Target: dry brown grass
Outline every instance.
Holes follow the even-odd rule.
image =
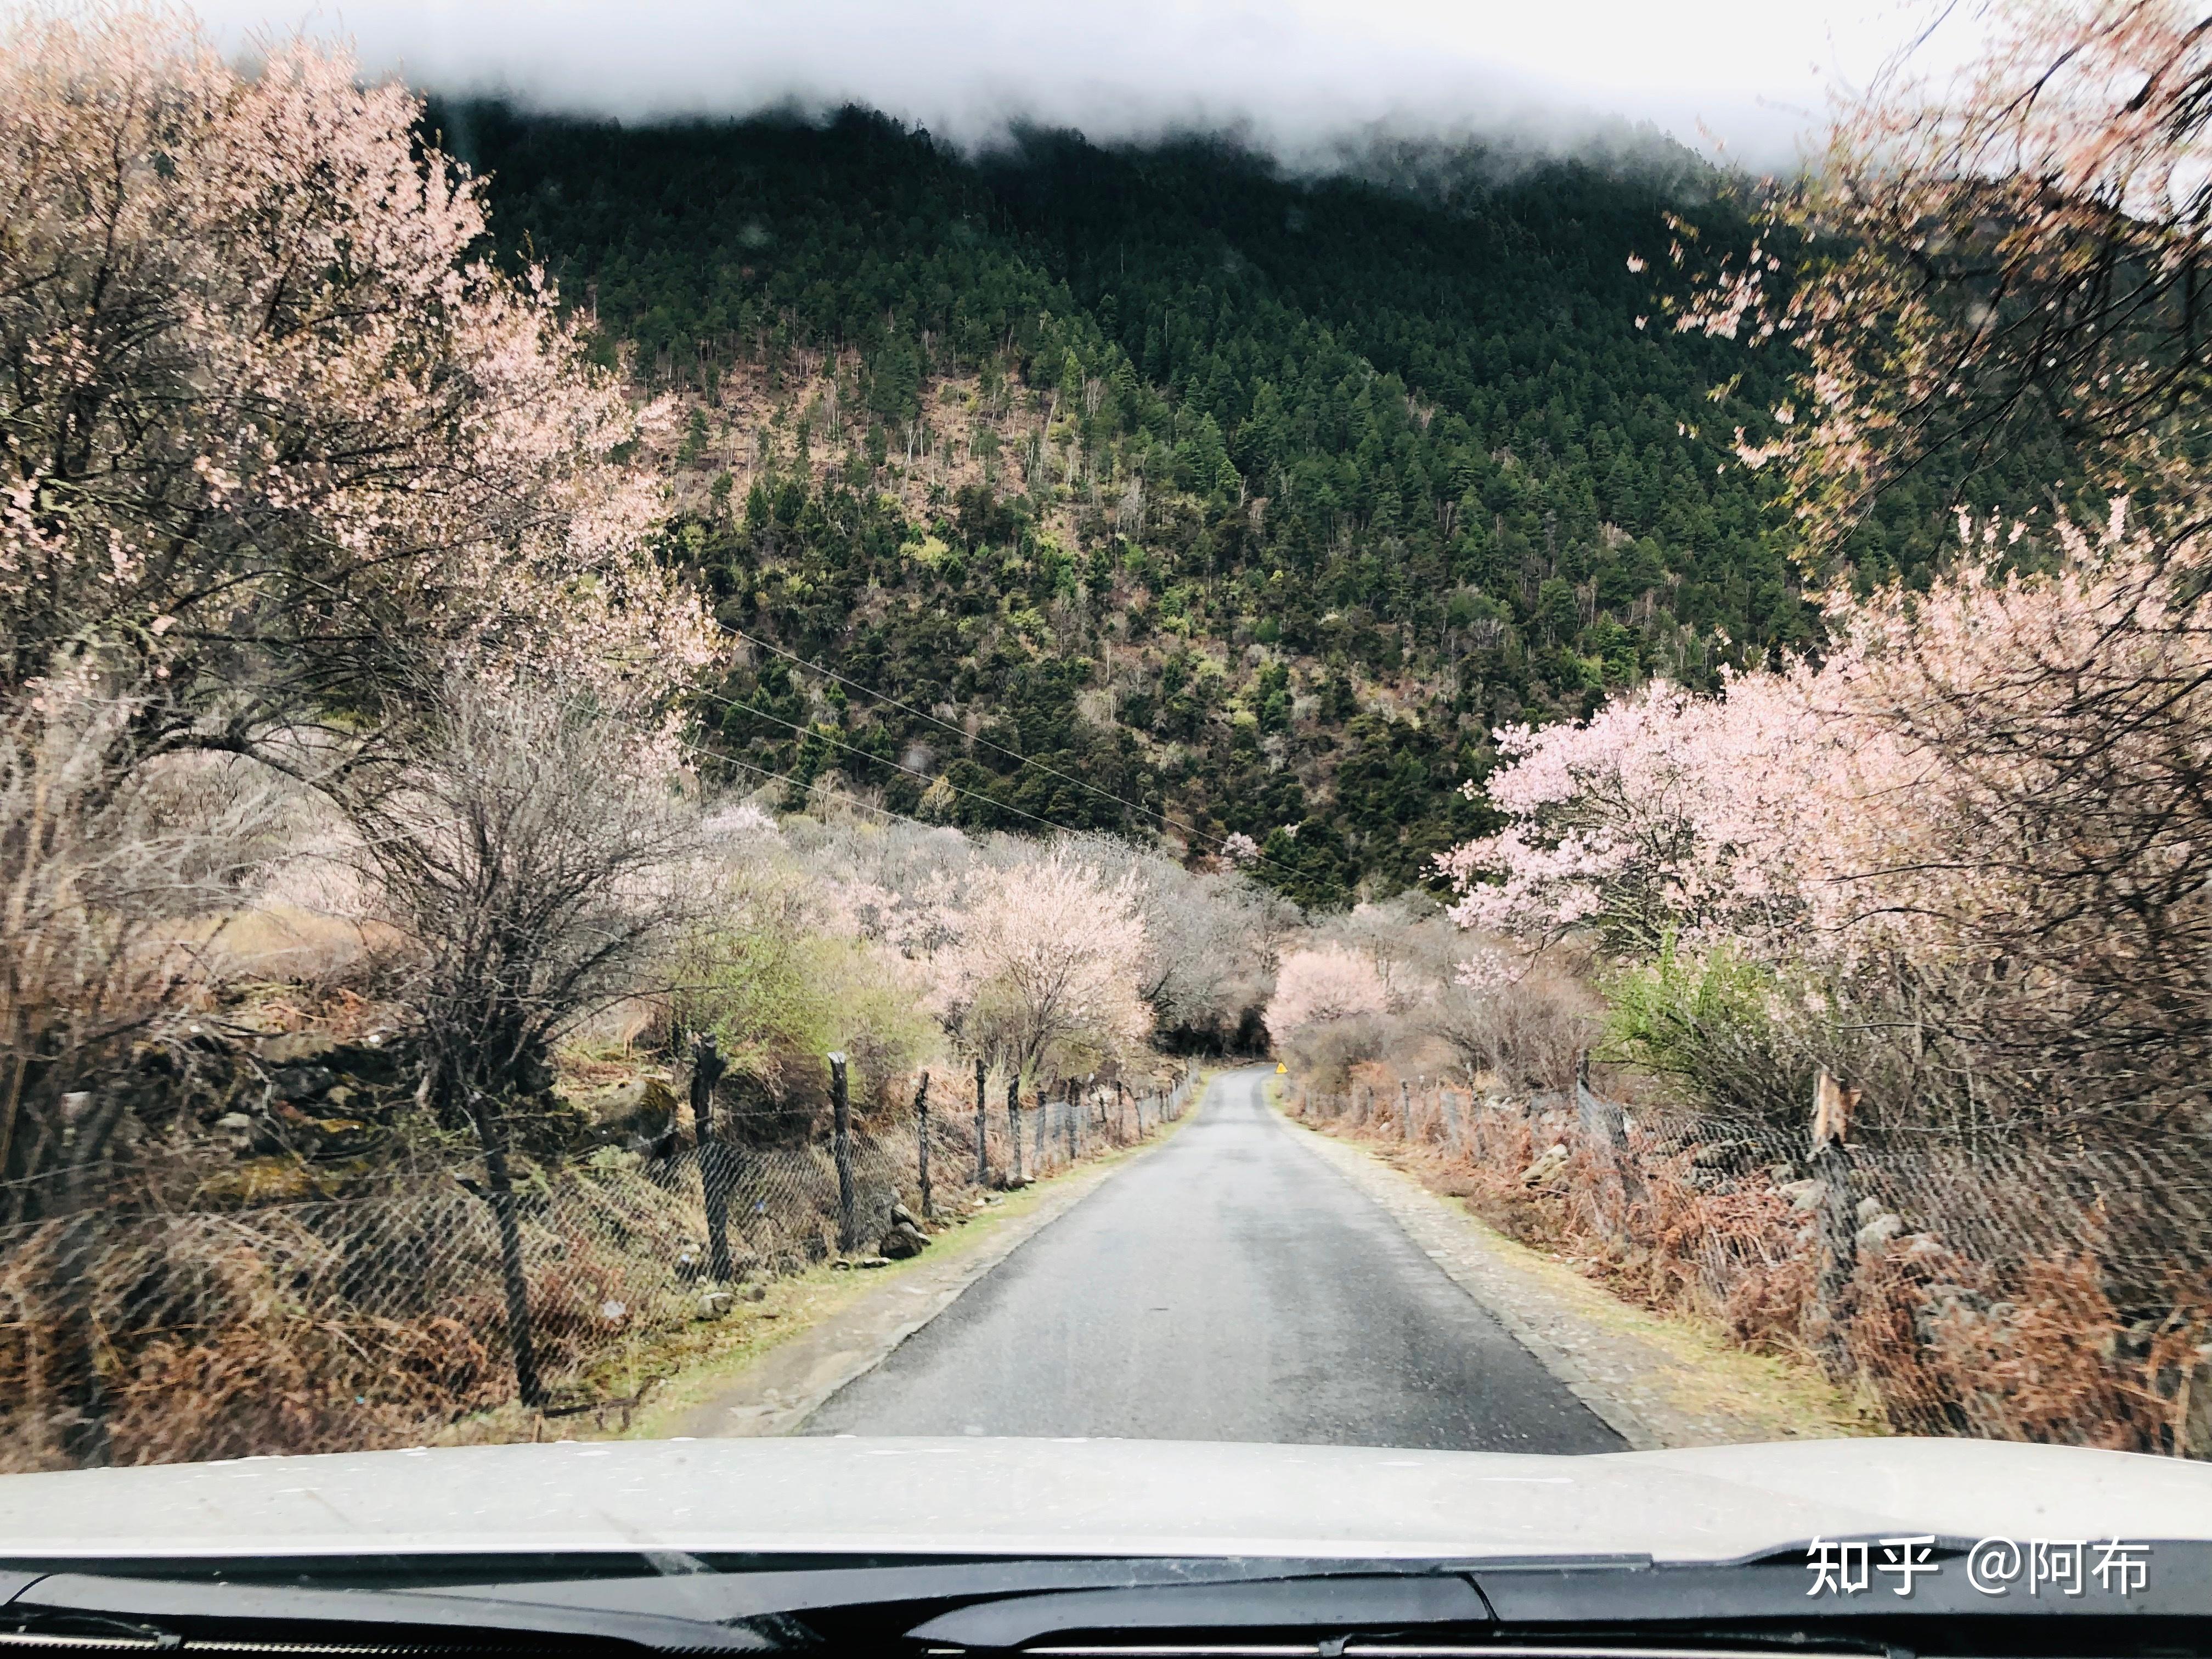
[[[2072,1231],[2095,1237],[2094,1214],[2044,1230],[2042,1243],[2021,1224],[2014,1250],[1997,1252],[1979,1212],[1957,1214],[1952,1231],[1984,1245],[1978,1251],[1948,1243],[1937,1194],[1959,1188],[1932,1182],[1917,1211],[1918,1231],[1860,1250],[1838,1310],[1843,1361],[1833,1359],[1808,1216],[1795,1209],[1764,1155],[1739,1157],[1726,1173],[1698,1163],[1710,1146],[1670,1126],[1638,1127],[1620,1158],[1584,1140],[1571,1111],[1461,1105],[1457,1147],[1440,1110],[1419,1097],[1410,1144],[1396,1120],[1397,1079],[1388,1066],[1366,1065],[1352,1075],[1384,1111],[1364,1121],[1348,1097],[1308,1103],[1307,1114],[1326,1132],[1378,1146],[1434,1189],[1457,1197],[1499,1232],[1566,1262],[1632,1304],[1718,1328],[1745,1349],[1840,1370],[1843,1380],[1870,1390],[1892,1426],[1903,1432],[2060,1443],[2155,1453],[2212,1455],[2191,1437],[2191,1391],[2203,1389],[2212,1340],[2212,1285],[2175,1239],[2172,1273],[2154,1310],[2124,1310],[2114,1302],[2115,1261],[2091,1250],[2056,1249],[2046,1241]],[[1528,1180],[1549,1147],[1572,1149],[1546,1177]],[[1893,1167],[1880,1172],[1882,1191],[1899,1185]],[[2008,1188],[2023,1177],[2010,1169],[1995,1186]],[[2121,1278],[2139,1279],[2141,1264],[2130,1260]]]

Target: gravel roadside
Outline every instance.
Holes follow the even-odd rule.
[[[1386,1210],[1421,1249],[1492,1315],[1586,1407],[1637,1449],[1868,1435],[1884,1431],[1845,1394],[1806,1367],[1736,1348],[1697,1328],[1626,1304],[1568,1267],[1504,1237],[1468,1212],[1463,1204],[1424,1186],[1419,1173],[1359,1143],[1340,1139],[1286,1115],[1284,1121],[1307,1131],[1304,1143]]]

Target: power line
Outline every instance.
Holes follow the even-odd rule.
[[[764,639],[718,621],[717,624],[724,632],[852,689],[879,702],[893,707],[961,738],[963,742],[974,742],[1008,757],[1139,814],[1149,814],[1197,841],[1211,840],[1224,847],[1230,837],[1204,830],[1176,818],[1161,809],[1131,801],[1098,786],[1061,771],[1036,758],[978,735],[972,735],[930,712],[878,690],[825,665],[812,661]],[[1341,884],[1284,864],[1255,849],[1255,860],[1295,879],[1316,881],[1349,899],[1357,896]],[[719,698],[800,732],[813,730],[726,698]],[[882,763],[896,765],[909,775],[924,778],[926,775],[841,743],[841,746]],[[975,795],[947,781],[945,786],[961,794],[1000,805],[994,797]],[[1047,822],[1024,811],[1021,815],[1037,822]],[[1065,830],[1066,826],[1050,825]]]
[[[781,782],[793,791],[805,792],[818,786],[802,785],[795,778],[750,761],[713,750],[678,739],[678,745],[682,750],[704,762],[741,767],[769,781]],[[929,831],[941,828],[843,791],[827,789],[824,793],[854,807]]]
[[[884,758],[811,726],[804,726],[723,694],[698,690],[693,694],[777,723],[805,737],[814,737],[819,741],[861,757],[874,763],[890,766],[906,775],[933,784],[940,782],[951,793],[1017,815],[1050,830],[1068,833],[1071,828],[1023,809],[1000,801],[996,798],[951,784],[948,779],[929,779],[928,775],[899,762]]]
[[[676,739],[677,746],[684,752],[705,762],[739,767],[765,780],[781,783],[793,791],[804,792],[822,787],[818,784],[803,784],[791,775],[737,756],[708,749],[679,738]],[[876,813],[886,818],[909,824],[916,828],[933,832],[946,826],[936,825],[843,791],[830,789],[824,793],[862,811]],[[971,792],[958,789],[948,783],[947,787],[963,795],[981,799],[993,805],[1002,805],[988,796],[976,796]],[[1050,828],[1065,831],[1066,828],[1024,812],[1024,815]],[[1346,890],[1339,884],[1316,877],[1316,880],[1342,894]],[[741,708],[734,700],[720,697],[717,694],[700,693]],[[805,731],[788,721],[781,720],[780,717],[768,716],[793,729]],[[1271,859],[1265,861],[1279,869],[1288,869]],[[871,759],[879,759],[864,750],[854,750]],[[902,768],[910,775],[920,776],[924,775]],[[852,745],[841,744],[837,746],[851,749]],[[1291,874],[1303,873],[1292,870]]]
[[[1196,837],[1209,834],[1169,817],[1164,811],[1133,802],[1082,779],[1066,774],[1032,757],[977,734],[972,735],[933,713],[868,686],[825,665],[803,658],[783,647],[725,623],[718,623],[727,634],[777,655],[962,738],[963,741],[975,743],[1132,811],[1153,813],[1164,822]]]

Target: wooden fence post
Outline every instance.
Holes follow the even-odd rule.
[[[728,1200],[732,1183],[726,1149],[722,1146],[714,1114],[714,1094],[726,1066],[712,1033],[696,1038],[692,1047],[692,1074],[689,1091],[695,1141],[700,1161],[703,1206],[708,1231],[708,1273],[716,1282],[727,1283],[734,1274],[728,1242]]]
[[[1850,1115],[1861,1091],[1845,1088],[1823,1067],[1816,1076],[1810,1163],[1814,1178],[1822,1183],[1818,1202],[1816,1307],[1822,1317],[1818,1345],[1824,1363],[1832,1376],[1843,1376],[1851,1369],[1847,1335],[1846,1298],[1856,1266],[1856,1215],[1850,1188],[1850,1165],[1846,1141]]]
[[[988,1189],[987,1072],[985,1061],[979,1056],[975,1060],[976,1157],[975,1174],[978,1188]]]
[[[930,1074],[926,1069],[921,1074],[915,1102],[917,1122],[918,1182],[921,1218],[927,1221],[933,1213],[929,1163],[928,1121],[928,1094]]]
[[[485,1159],[487,1188],[499,1239],[503,1286],[514,1365],[520,1401],[532,1408],[544,1405],[544,1398],[537,1364],[524,1251],[507,1152],[504,1123],[500,1113],[472,1089],[468,1097]]]
[[[838,1182],[839,1233],[841,1250],[849,1253],[859,1246],[859,1224],[851,1145],[851,1124],[847,1073],[847,1055],[842,1051],[832,1051],[826,1056],[830,1066],[833,1109],[834,1156]]]
[[[1009,1075],[1006,1090],[1006,1111],[1010,1124],[1012,1161],[1010,1179],[1012,1184],[1018,1186],[1023,1179],[1018,1073]]]
[[[72,1215],[58,1237],[62,1255],[54,1279],[59,1316],[52,1364],[55,1394],[68,1403],[59,1437],[64,1454],[77,1467],[105,1467],[112,1461],[105,1383],[100,1369],[94,1299],[100,1279],[94,1256],[100,1229],[89,1188],[94,1159],[102,1139],[94,1124],[94,1097],[90,1091],[72,1091],[61,1097],[60,1111],[66,1202]],[[528,1327],[525,1322],[517,1372],[529,1404],[536,1405],[536,1371],[528,1352]]]

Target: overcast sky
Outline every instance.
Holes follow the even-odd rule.
[[[1175,126],[1242,125],[1256,139],[1293,152],[1359,126],[1498,132],[1559,142],[1606,120],[1647,121],[1700,149],[1717,139],[1741,161],[1762,167],[1786,159],[1821,111],[1825,82],[1862,80],[1925,14],[1911,0],[198,0],[202,15],[229,42],[261,26],[351,37],[368,67],[434,90],[507,91],[538,105],[618,114],[738,113],[792,101],[810,108],[858,100],[964,141],[984,140],[1013,118],[1078,127],[1101,139],[1145,136]]]

